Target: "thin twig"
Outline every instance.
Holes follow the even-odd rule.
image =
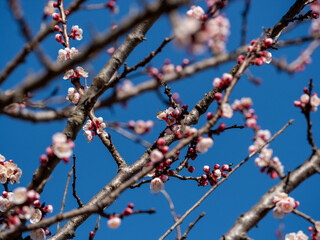
[[[73,189],[73,195],[76,199],[79,206],[79,208],[83,207],[83,204],[78,196],[76,192],[76,177],[77,179],[76,172],[76,157],[74,153],[73,158],[73,168],[72,166],[73,172],[73,181],[72,185]]]
[[[299,216],[310,222],[312,225],[316,225],[315,224],[316,221],[311,218],[311,217],[300,211],[296,209],[295,208],[292,212],[298,216]]]
[[[231,174],[232,174],[245,163],[253,156],[260,152],[263,148],[271,142],[279,135],[290,125],[292,124],[294,120],[290,120],[285,126],[276,133],[267,141],[262,145],[255,151],[251,153],[243,160],[236,166],[233,169],[226,177],[220,181],[215,185],[206,193],[188,210],[185,213],[171,228],[169,228],[165,234],[159,238],[159,240],[163,240],[169,234],[179,225],[181,224],[186,217],[204,201],[213,191],[225,181],[228,179]]]
[[[89,239],[89,240],[93,240],[97,231],[99,228],[99,224],[101,217],[100,213],[97,219],[93,233],[94,234],[90,234]]]
[[[250,8],[251,4],[251,0],[246,0],[245,5],[245,7],[242,13],[242,20],[241,37],[241,46],[246,44],[246,38],[248,26],[248,15]]]
[[[169,195],[165,190],[161,190],[160,192],[164,195],[167,200],[168,201],[172,216],[173,216],[174,222],[177,222],[178,220],[175,210],[174,205]],[[177,239],[180,239],[181,237],[181,231],[180,227],[178,228],[177,226]]]
[[[194,222],[190,223],[187,229],[183,235],[182,234],[181,240],[183,240],[187,238],[188,234],[190,231],[197,223],[201,218],[205,216],[205,212],[202,212]]]
[[[147,183],[151,182],[152,180],[153,179],[149,179],[147,180],[143,180],[140,182],[136,184],[134,184],[129,187],[132,189],[138,187],[139,187],[144,184]]]
[[[63,212],[64,206],[65,206],[65,202],[68,190],[68,187],[70,182],[71,176],[73,172],[73,166],[72,168],[68,174],[67,180],[63,196],[62,205],[61,204],[60,214],[64,213]],[[60,220],[57,224],[57,232],[60,228]]]

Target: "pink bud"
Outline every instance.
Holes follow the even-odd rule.
[[[189,172],[192,173],[194,172],[195,168],[193,166],[189,166],[188,169]]]
[[[220,100],[222,97],[222,93],[218,92],[219,93],[215,93],[214,97],[216,100]]]
[[[225,164],[224,164],[221,169],[223,171],[228,171],[229,167],[229,165]]]
[[[127,207],[122,213],[123,216],[127,216],[132,214],[133,210],[131,208]]]
[[[213,117],[213,113],[212,112],[208,112],[206,116],[206,117],[208,121],[212,119]]]
[[[39,208],[41,205],[40,200],[35,200],[33,203],[34,206]]]
[[[157,140],[157,144],[160,148],[160,146],[164,146],[165,142],[165,139],[164,138],[160,138]]]
[[[219,164],[215,164],[214,167],[214,169],[219,169],[220,167],[220,165]]]
[[[272,45],[273,41],[273,39],[271,38],[266,38],[264,41],[264,45],[268,47]]]
[[[54,156],[54,153],[51,147],[47,147],[46,150],[47,155],[50,156]]]
[[[61,32],[62,32],[62,29],[57,25],[55,25],[54,30],[54,31]]]
[[[128,203],[127,207],[133,209],[134,208],[134,204],[132,203]]]
[[[245,57],[244,55],[240,55],[237,60],[237,63],[240,64],[244,61]]]
[[[161,148],[161,152],[164,154],[168,152],[169,151],[169,147],[168,146],[164,146]]]
[[[47,160],[47,155],[43,154],[40,156],[40,160],[41,164],[43,164],[47,163],[48,159]]]
[[[51,236],[51,231],[50,230],[46,228],[45,230],[44,228],[45,234],[47,237],[50,236]]]
[[[3,190],[2,195],[5,199],[6,198],[8,197],[8,192],[4,191]]]
[[[53,20],[57,21],[61,21],[60,15],[57,13],[53,13],[52,16]]]
[[[52,213],[53,211],[53,206],[50,204],[48,205],[44,208],[43,209],[44,212],[48,213]]]
[[[210,167],[207,165],[206,164],[203,168],[203,171],[207,173],[211,172],[210,171]]]

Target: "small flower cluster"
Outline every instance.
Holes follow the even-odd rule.
[[[79,78],[83,77],[84,79],[88,78],[88,72],[85,71],[82,67],[78,66],[77,68],[76,66],[76,71],[75,71],[72,69],[67,70],[64,75],[63,79],[67,80],[70,79]]]
[[[117,93],[123,94],[121,93],[125,94],[130,92],[135,88],[132,82],[128,79],[127,79],[123,81],[122,85],[118,86],[117,87],[116,89]]]
[[[51,0],[50,0],[45,4],[44,11],[44,16],[46,17],[51,15],[56,12],[55,1]]]
[[[22,175],[22,170],[19,168],[18,168],[17,164],[13,163],[13,160],[5,161],[6,160],[4,156],[0,154],[0,183],[5,184],[9,182],[12,184],[16,183],[20,183],[20,179]]]
[[[296,232],[298,233],[290,233],[285,235],[285,240],[307,240],[309,239],[307,235],[306,235],[301,231]]]
[[[108,135],[104,130],[105,127],[106,129],[106,125],[103,121],[103,118],[101,117],[97,118],[92,119],[94,120],[87,120],[86,124],[83,126],[84,134],[86,137],[88,142],[91,142],[96,134],[100,135],[101,134],[105,136],[109,136]]]
[[[224,73],[222,77],[223,78],[218,78],[218,77],[213,80],[213,85],[214,87],[219,89],[220,90],[225,88],[229,86],[233,79],[233,76],[232,75],[228,73]],[[219,96],[218,94],[216,98],[219,98]]]
[[[241,98],[241,100],[235,100],[232,105],[233,111],[240,111],[244,116],[246,120],[245,126],[253,129],[255,133],[254,141],[253,145],[249,146],[249,151],[250,153],[254,152],[266,142],[270,139],[271,135],[270,130],[261,130],[259,126],[257,126],[257,121],[258,117],[255,115],[255,111],[251,108],[253,104],[251,98]],[[284,168],[280,161],[278,157],[272,157],[273,153],[273,149],[266,148],[262,149],[260,155],[255,160],[256,165],[261,168],[261,172],[265,172],[270,175],[271,178],[274,179],[278,177],[278,173],[283,174]]]
[[[283,216],[288,214],[290,213],[299,206],[299,202],[294,200],[293,198],[288,196],[286,193],[282,192],[279,193],[279,194],[275,196],[273,202],[276,204],[273,210],[273,216],[276,218],[283,218]]]
[[[311,236],[311,240],[316,240],[320,239],[320,221],[316,221],[313,228],[311,225],[308,229],[308,231],[312,232],[310,236]]]
[[[175,134],[176,137],[179,138],[183,137],[183,134],[185,134],[185,129],[186,129],[183,125],[183,121],[185,113],[186,114],[188,106],[184,105],[180,108],[174,108],[170,107],[164,111],[159,112],[157,116],[158,119],[166,121],[167,125],[165,132],[170,135],[171,134]],[[186,128],[189,129],[190,131],[190,128]]]
[[[168,181],[170,176],[174,175],[174,170],[170,169],[171,164],[175,161],[175,159],[167,159],[164,161],[165,154],[169,151],[169,147],[165,145],[165,139],[160,137],[157,141],[157,149],[154,149],[150,154],[150,161],[147,165],[152,165],[156,164],[156,167],[152,174],[148,175],[153,178],[150,184],[150,189],[153,193],[157,193],[162,190],[164,189],[164,183]],[[178,150],[176,159],[176,161],[179,157],[180,152]]]
[[[175,72],[179,74],[180,73],[181,73],[184,68],[190,63],[189,59],[185,58],[183,60],[181,65],[175,65],[171,63],[170,59],[166,59],[164,64],[161,69],[161,73],[164,74],[169,74]]]
[[[66,98],[66,100],[75,104],[76,105],[78,104],[80,97],[81,97],[79,93],[77,93],[76,89],[75,89],[71,87],[68,90],[68,94]]]
[[[22,221],[28,220],[33,224],[38,222],[45,217],[47,213],[53,213],[53,208],[51,204],[46,206],[39,201],[40,195],[33,190],[28,190],[23,187],[19,187],[12,192],[8,192],[4,191],[0,197],[0,212],[7,214],[4,217],[4,221],[7,222],[9,228],[16,227],[20,225]],[[47,229],[39,229],[31,231],[30,236],[31,240],[42,240],[46,239],[46,236],[50,236],[51,232]]]
[[[146,121],[140,120],[136,121],[130,120],[128,123],[128,128],[134,131],[135,133],[140,135],[148,133],[154,125],[154,122],[150,120]]]
[[[79,53],[77,49],[73,47],[70,49],[71,48],[60,49],[58,52],[57,62],[60,63],[62,63],[68,60],[68,59],[72,59],[76,57],[78,54]]]
[[[221,167],[219,164],[215,164],[213,169],[211,173],[210,170],[211,170],[210,168],[207,164],[203,167],[203,171],[206,173],[202,175],[199,181],[199,186],[207,186],[209,182],[211,186],[213,186],[218,183],[218,181],[221,177],[225,178],[227,176],[227,172],[231,172],[232,170],[231,165],[233,164],[223,164]]]
[[[311,97],[310,96],[311,92],[310,94],[308,90],[306,87],[303,89],[304,93],[305,94],[302,94],[299,100],[294,101],[294,106],[302,109],[302,111],[307,111],[307,109],[309,109],[314,112],[316,112],[318,107],[320,104],[320,98],[319,98],[317,93],[313,93]]]
[[[53,135],[52,140],[52,146],[46,148],[47,157],[45,154],[41,155],[40,160],[42,164],[46,164],[48,160],[48,156],[49,157],[55,156],[60,159],[67,163],[69,162],[73,152],[73,148],[75,147],[73,140],[67,139],[66,135],[62,133],[57,133]]]
[[[210,18],[200,6],[192,6],[186,13],[187,17],[179,20],[180,24],[174,28],[178,45],[188,46],[193,53],[200,53],[204,52],[206,46],[210,47],[214,54],[219,54],[225,51],[227,39],[230,33],[230,23],[228,19],[224,16],[221,15],[213,17],[214,13],[210,14]]]
[[[252,64],[259,66],[260,66],[266,63],[269,64],[272,60],[272,54],[269,52],[265,50],[263,50],[257,51],[257,42],[256,40],[252,40],[250,46],[248,46],[248,51],[250,52],[254,52],[257,57],[253,60],[252,59]],[[274,41],[270,38],[265,38],[263,42],[261,47],[264,49],[268,48],[268,47],[272,46],[273,42]],[[244,55],[240,55],[238,58],[238,64],[240,64],[244,61],[245,57]]]

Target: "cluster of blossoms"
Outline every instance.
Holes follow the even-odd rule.
[[[253,129],[255,133],[254,141],[253,145],[249,146],[249,151],[250,153],[254,152],[266,142],[270,139],[271,135],[270,130],[261,130],[257,123],[257,117],[255,113],[254,109],[252,109],[252,102],[251,98],[243,98],[240,100],[235,100],[232,105],[233,111],[240,111],[244,116],[246,120],[245,126]],[[273,150],[268,148],[261,149],[260,155],[255,160],[256,165],[261,168],[261,172],[265,172],[270,175],[271,178],[274,179],[278,177],[278,173],[283,175],[284,168],[280,161],[278,157],[273,157]]]
[[[128,79],[127,79],[123,81],[122,85],[117,86],[116,90],[118,94],[119,92],[120,94],[123,93],[125,94],[130,92],[135,88],[132,82]]]
[[[150,189],[153,193],[157,193],[162,190],[164,189],[164,183],[168,181],[169,180],[169,176],[174,174],[174,171],[169,169],[172,163],[173,163],[173,159],[168,159],[163,162],[164,158],[164,154],[165,154],[169,151],[169,147],[165,145],[165,139],[160,137],[157,141],[157,149],[152,150],[150,154],[150,160],[149,164],[151,165],[153,164],[157,164],[156,168],[154,171],[150,176],[153,178],[150,184]]]
[[[299,206],[299,202],[294,200],[293,198],[288,196],[286,193],[282,192],[279,193],[279,194],[274,197],[273,202],[276,204],[273,210],[273,216],[276,218],[283,218],[283,216],[288,214],[290,213]]]
[[[87,120],[86,124],[83,126],[84,134],[86,137],[88,142],[91,142],[93,138],[96,134],[99,135],[101,134],[105,136],[109,136],[108,135],[104,130],[105,127],[106,129],[106,125],[103,121],[103,118],[101,117],[97,118],[95,118],[91,120]]]
[[[43,154],[40,158],[41,163],[43,164],[47,163],[48,159],[48,157],[55,156],[60,159],[62,159],[65,163],[69,162],[73,152],[73,148],[75,147],[73,140],[67,139],[66,135],[62,133],[57,133],[53,135],[52,140],[52,146],[48,147],[47,148],[46,150],[47,156]]]
[[[225,51],[227,39],[230,34],[230,22],[226,17],[222,15],[216,16],[210,14],[210,18],[200,6],[192,6],[186,13],[187,17],[180,20],[180,24],[175,27],[175,33],[178,45],[188,46],[193,53],[201,53],[205,51],[205,47],[207,46],[211,49],[214,54],[219,54]]]
[[[250,52],[254,52],[257,57],[256,58],[252,60],[252,64],[259,66],[260,66],[266,63],[269,64],[272,60],[272,54],[269,52],[265,50],[256,51],[258,50],[256,45],[257,41],[256,40],[252,40],[250,46],[248,46],[248,51]],[[268,48],[268,47],[272,46],[273,42],[274,41],[270,38],[265,38],[263,42],[261,47],[264,49]],[[245,57],[244,55],[240,55],[238,58],[238,64],[240,64],[244,61]]]
[[[154,125],[154,122],[150,120],[146,121],[140,120],[136,121],[130,120],[128,123],[128,128],[134,131],[135,133],[140,135],[148,133]]]
[[[228,73],[224,73],[222,76],[222,78],[218,78],[218,77],[213,80],[213,85],[214,87],[219,89],[223,89],[229,86],[233,79],[233,76],[232,75]],[[219,100],[218,98],[217,100]]]
[[[68,90],[68,94],[66,98],[66,100],[75,104],[76,105],[77,105],[81,96],[79,93],[77,93],[76,89],[72,88],[71,86]]]
[[[9,182],[12,184],[17,183],[19,183],[20,179],[22,175],[22,171],[12,160],[6,161],[4,160],[6,160],[4,156],[0,154],[0,182],[3,184],[5,184]]]
[[[211,168],[207,165],[206,164],[203,168],[204,173],[205,172],[200,178],[199,182],[199,186],[207,186],[209,182],[210,186],[214,186],[222,176],[224,179],[227,175],[227,172],[231,172],[233,168],[229,167],[233,164],[223,164],[221,167],[219,164],[215,164],[213,169],[210,173]]]
[[[319,98],[317,93],[313,93],[311,97],[310,98],[310,94],[307,88],[305,86],[304,90],[303,88],[304,94],[302,94],[299,100],[294,101],[294,106],[302,109],[302,111],[310,110],[314,112],[316,112],[318,107],[320,104],[320,98]]]
[[[51,204],[46,206],[39,201],[40,195],[33,190],[28,190],[23,187],[19,187],[12,192],[8,192],[4,191],[0,197],[0,212],[7,214],[3,217],[9,228],[16,227],[20,225],[24,221],[30,220],[31,225],[38,222],[45,217],[47,213],[53,213],[53,208]],[[47,229],[40,228],[32,231],[31,230],[30,237],[33,240],[42,240],[46,239],[46,236],[50,236],[51,232]]]
[[[55,1],[51,0],[50,0],[45,4],[44,11],[44,16],[46,17],[50,16],[54,13],[56,12]]]
[[[63,79],[67,80],[70,79],[79,78],[83,77],[84,79],[88,78],[88,72],[85,71],[82,67],[78,66],[77,68],[76,66],[76,71],[75,71],[72,69],[69,70],[65,72]]]
[[[308,236],[303,233],[302,231],[298,231],[297,233],[290,233],[285,235],[285,240],[308,240]]]
[[[308,231],[312,232],[311,236],[311,240],[316,240],[320,239],[320,221],[316,221],[314,224],[314,227],[310,226],[308,229]]]
[[[73,47],[70,49],[71,48],[60,49],[58,52],[57,62],[61,63],[66,61],[66,60],[75,58],[78,54],[79,53],[77,49]]]
[[[178,138],[184,137],[182,136],[187,135],[191,133],[188,131],[194,131],[194,129],[192,129],[183,125],[183,122],[184,116],[187,112],[188,105],[184,105],[180,108],[174,108],[170,107],[164,111],[159,112],[157,116],[158,119],[166,121],[167,125],[167,127],[165,131],[167,134],[176,134],[174,135]]]

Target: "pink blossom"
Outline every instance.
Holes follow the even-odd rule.
[[[274,211],[274,217],[277,218],[284,218],[282,217],[286,214],[289,214],[295,207],[296,206],[295,201],[292,197],[290,197],[285,193],[282,192],[280,193],[274,197],[274,201],[276,205],[274,208],[273,213]]]
[[[54,12],[55,14],[56,8],[54,6],[55,1],[51,0],[49,0],[46,4],[44,8],[44,14],[47,16],[49,16],[53,14]]]
[[[221,107],[222,113],[222,117],[229,118],[231,118],[233,116],[233,112],[231,106],[229,104],[225,103],[224,104],[223,103]]]
[[[78,25],[74,25],[73,27],[72,25],[71,33],[71,37],[74,39],[78,40],[82,40],[83,36],[82,37],[83,30],[81,28],[80,29]]]
[[[111,216],[107,222],[108,227],[114,229],[115,229],[119,227],[121,223],[121,219],[120,218],[116,216],[112,216],[112,218]]]
[[[32,215],[30,219],[30,222],[33,224],[39,222],[42,218],[42,213],[40,209],[35,209],[35,210]]]
[[[69,70],[65,72],[63,79],[65,79],[66,80],[75,78],[75,73],[73,69],[69,69]]]
[[[150,160],[154,163],[160,162],[163,158],[164,157],[162,153],[162,151],[161,153],[158,149],[154,149],[151,153],[150,156]]]
[[[68,90],[68,94],[66,98],[66,100],[70,101],[68,102],[73,102],[76,106],[78,103],[80,98],[80,94],[76,92],[77,91],[73,88],[71,86]]]
[[[27,199],[27,189],[23,187],[20,187],[16,188],[13,192],[12,199],[14,204],[19,205],[25,203]]]
[[[0,197],[0,212],[5,212],[10,206],[10,201],[8,199],[1,196]]]
[[[157,178],[159,177],[155,178],[151,181],[150,186],[150,190],[155,194],[159,192],[164,189],[164,185],[163,181],[159,178]]]
[[[196,18],[194,19],[200,20],[205,13],[203,9],[199,6],[191,6],[190,10],[187,11],[186,15],[189,17]]]
[[[196,146],[196,148],[199,153],[203,153],[207,152],[210,147],[212,147],[213,143],[214,143],[212,138],[208,137],[206,138],[201,138],[198,142]]]
[[[76,69],[77,77],[80,78],[81,76],[85,78],[88,78],[88,72],[85,71],[81,66],[77,66]]]
[[[53,152],[57,157],[61,159],[68,158],[72,155],[73,151],[72,150],[73,145],[69,141],[68,143],[67,138],[64,134],[60,133],[57,133],[53,135],[53,143],[52,148]]]

